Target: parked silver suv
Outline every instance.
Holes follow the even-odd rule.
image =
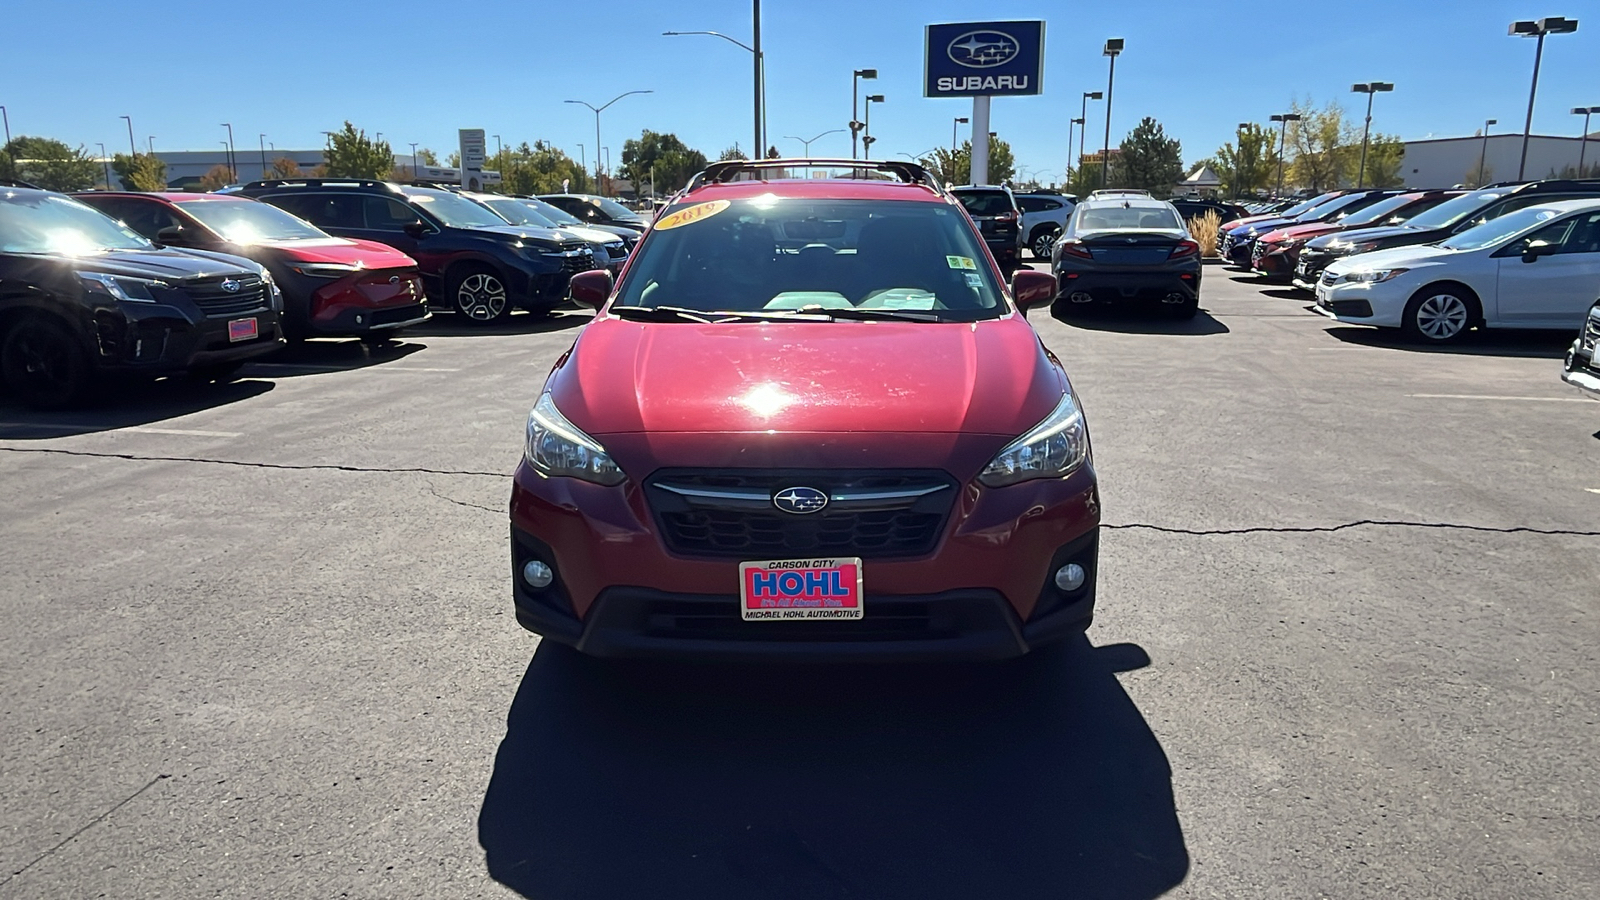
[[[1074,194],[1040,193],[1018,193],[1013,196],[1021,212],[1021,231],[1023,242],[1036,259],[1049,259],[1055,241],[1064,230],[1068,219],[1076,203]]]

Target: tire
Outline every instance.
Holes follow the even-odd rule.
[[[190,368],[187,373],[190,378],[197,381],[206,382],[224,383],[234,380],[243,366],[243,361],[229,362],[197,366]]]
[[[452,270],[449,276],[446,291],[451,308],[470,321],[487,324],[499,321],[511,311],[511,305],[502,276],[492,268],[482,265],[461,266]]]
[[[1459,284],[1442,283],[1428,286],[1413,295],[1402,314],[1402,331],[1408,339],[1428,344],[1443,345],[1459,342],[1481,318],[1481,309],[1478,299],[1470,290]]]
[[[92,379],[90,363],[80,344],[67,328],[51,320],[35,316],[21,320],[7,333],[0,347],[0,379],[20,402],[37,409],[58,409],[72,406],[82,401]]]
[[[1059,235],[1059,229],[1052,226],[1036,229],[1030,240],[1030,249],[1035,259],[1044,260],[1050,259],[1055,242]]]

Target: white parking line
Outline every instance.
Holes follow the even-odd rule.
[[[1408,394],[1407,397],[1423,399],[1451,399],[1525,402],[1567,402],[1584,403],[1596,401],[1581,397],[1573,398],[1531,397],[1491,395],[1433,394]]]
[[[403,372],[448,373],[459,372],[457,368],[374,366],[367,366],[354,368],[344,367],[329,367],[304,365],[261,363],[251,363],[250,368],[306,373],[327,373],[376,371],[377,372]]]
[[[0,422],[0,428],[27,428],[53,430],[82,431],[89,429],[100,431],[110,431],[166,435],[230,438],[242,437],[244,433],[204,430],[163,428],[150,426],[101,426],[90,423],[80,423],[76,424],[43,422]]]

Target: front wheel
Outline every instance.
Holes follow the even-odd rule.
[[[15,397],[27,406],[42,409],[57,409],[73,405],[82,400],[91,378],[90,363],[80,345],[64,327],[45,319],[29,318],[13,327],[0,346],[0,377]]]
[[[1442,345],[1458,341],[1469,331],[1477,316],[1477,299],[1469,292],[1452,284],[1427,287],[1412,297],[1403,313],[1402,330],[1407,337],[1428,343]]]
[[[1054,229],[1047,229],[1039,232],[1033,237],[1030,249],[1034,257],[1041,260],[1049,259],[1058,236]]]
[[[499,320],[509,312],[510,308],[504,283],[498,274],[485,266],[457,271],[451,278],[448,293],[455,310],[473,321],[486,324]]]

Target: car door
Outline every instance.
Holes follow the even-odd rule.
[[[1499,266],[1498,285],[1500,317],[1505,325],[1526,328],[1574,328],[1579,326],[1600,289],[1600,210],[1591,210],[1559,219],[1508,245],[1497,253]]]

